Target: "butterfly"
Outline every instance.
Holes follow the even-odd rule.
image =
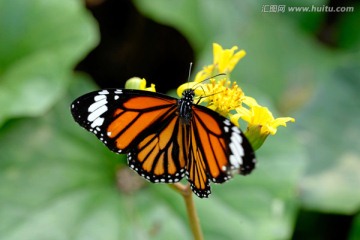
[[[127,164],[141,176],[153,183],[176,183],[186,176],[194,193],[201,198],[206,198],[211,193],[210,182],[222,183],[230,179],[235,172],[244,175],[248,174],[254,169],[256,161],[254,152],[249,142],[239,128],[232,123],[226,118],[204,106],[193,103],[195,94],[193,89],[189,88],[183,92],[181,99],[174,98],[160,93],[140,90],[120,89],[105,89],[88,93],[74,100],[71,106],[71,112],[75,121],[82,127],[96,135],[108,148],[116,153],[127,154]]]

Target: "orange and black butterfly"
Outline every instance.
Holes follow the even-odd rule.
[[[151,182],[156,183],[173,183],[178,182],[185,176],[190,183],[192,191],[201,198],[207,197],[210,193],[210,181],[217,183],[222,183],[230,179],[234,173],[245,175],[251,172],[255,166],[255,156],[253,150],[248,141],[241,131],[227,119],[219,114],[205,107],[193,103],[194,95],[194,89],[188,89],[183,92],[181,100],[165,95],[147,91],[123,89],[106,89],[85,94],[74,101],[71,106],[71,112],[76,122],[89,131],[93,133],[111,150],[117,153],[126,153],[128,165],[140,175]]]

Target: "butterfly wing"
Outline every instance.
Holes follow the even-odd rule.
[[[188,153],[186,146],[188,130],[186,125],[181,124],[175,109],[170,114],[162,116],[158,121],[151,125],[147,131],[142,134],[141,139],[137,145],[128,153],[128,165],[141,175],[152,182],[174,183],[179,181],[185,176],[185,169],[186,157]]]
[[[187,127],[180,124],[178,116],[176,112],[176,99],[162,94],[144,91],[120,89],[106,89],[99,91],[91,92],[75,100],[71,106],[71,112],[76,122],[89,131],[93,133],[111,150],[117,153],[128,153],[128,165],[134,169],[137,173],[152,182],[177,182],[185,175],[185,157],[187,154],[182,146]]]
[[[207,108],[199,105],[193,105],[193,118],[191,123],[189,159],[187,165],[187,177],[191,185],[192,190],[201,198],[206,197],[211,193],[209,181],[217,183],[222,183],[230,179],[235,172],[245,175],[251,172],[255,166],[255,156],[251,146],[246,138],[240,130],[226,118]]]

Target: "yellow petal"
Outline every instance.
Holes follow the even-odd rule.
[[[213,61],[213,66],[217,67],[218,73],[230,73],[234,68],[241,58],[243,58],[246,54],[247,53],[243,50],[238,51],[240,52],[235,53],[236,50],[237,52],[238,47],[234,46],[230,49],[223,49],[221,45],[214,43],[213,46],[213,56],[214,60]]]
[[[255,106],[259,106],[259,105],[255,99],[251,97],[247,96],[245,96],[242,98],[243,104],[244,102],[247,106],[251,107]]]
[[[230,72],[233,70],[236,65],[246,54],[247,53],[243,50],[240,50],[240,51],[233,55],[231,59],[229,60],[228,67],[227,71]]]
[[[277,118],[273,121],[272,126],[276,127],[281,126],[286,126],[286,123],[290,121],[291,122],[295,122],[295,119],[290,117],[283,117],[281,118]]]
[[[222,56],[223,48],[221,47],[222,46],[216,43],[213,43],[213,64],[216,65],[220,60]]]
[[[270,122],[274,120],[272,113],[270,112],[268,108],[260,106],[254,106],[250,109],[253,111],[253,123],[256,124],[262,125],[266,125]]]
[[[155,85],[156,84],[151,84],[151,86],[149,87],[144,89],[144,90],[154,92],[156,92]]]
[[[248,109],[244,107],[238,107],[240,108],[236,108],[236,111],[239,116],[240,117],[245,121],[249,123],[252,122],[253,115],[251,111]]]
[[[240,114],[229,114],[230,116],[230,121],[235,125],[238,127],[239,127],[239,120],[241,116]]]

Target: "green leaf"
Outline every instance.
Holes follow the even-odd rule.
[[[0,35],[0,126],[7,118],[23,116],[39,116],[48,109],[59,99],[67,87],[69,78],[74,66],[97,42],[96,26],[91,16],[85,10],[80,1],[47,1],[35,0],[31,1],[11,0],[1,0],[0,5],[0,32],[5,33]]]
[[[355,50],[360,48],[360,31],[356,24],[360,21],[360,11],[358,11],[360,4],[358,3],[353,5],[354,9],[354,12],[350,12],[349,14],[343,14],[339,24],[339,31],[338,36],[339,46],[343,48],[348,48],[354,50],[355,48]]]
[[[357,240],[360,235],[360,214],[357,214],[355,217],[351,228],[349,240]]]
[[[360,193],[358,190],[360,183],[360,142],[359,138],[360,134],[359,126],[360,112],[360,99],[359,97],[360,85],[358,80],[360,79],[359,67],[350,65],[336,71],[332,79],[320,85],[316,94],[308,106],[297,119],[301,127],[300,133],[307,150],[310,161],[303,180],[301,182],[301,200],[305,207],[322,211],[351,214],[359,210],[360,203]]]

